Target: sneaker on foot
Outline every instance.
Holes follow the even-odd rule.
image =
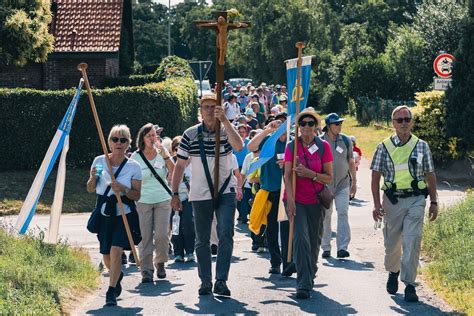
[[[331,257],[330,251],[329,250],[325,250],[324,252],[323,250],[322,257],[323,258],[327,258]]]
[[[340,249],[342,250],[338,250],[337,253],[337,258],[345,258],[350,256],[350,253],[348,251],[344,250]]]
[[[116,285],[115,290],[116,297],[119,297],[121,295],[122,289],[121,282],[123,278],[124,274],[122,270],[119,277],[119,278]]]
[[[106,293],[106,306],[116,306],[117,304],[117,302],[115,288],[111,287],[110,286],[108,290]]]
[[[191,254],[186,254],[185,258],[185,262],[193,262],[195,261],[195,257],[193,253],[189,253]]]
[[[412,285],[407,285],[405,289],[405,293],[404,300],[407,302],[418,302],[419,300],[418,296],[417,296],[415,287]]]
[[[301,299],[308,299],[310,296],[310,294],[308,290],[298,289],[296,293],[296,298]]]
[[[210,295],[212,292],[212,282],[202,282],[198,291],[199,295]]]
[[[265,252],[265,248],[263,247],[258,247],[256,252],[259,253],[264,253]]]
[[[166,278],[166,271],[164,265],[164,263],[158,263],[157,270],[157,276],[159,279],[163,279]]]
[[[145,283],[149,283],[153,282],[153,273],[152,273],[148,271],[142,271],[142,281],[140,282]]]
[[[256,251],[259,247],[256,245],[252,245],[251,249],[252,251]]]
[[[177,255],[176,257],[175,255],[174,261],[177,262],[184,262],[184,260],[183,256],[179,255]]]
[[[389,294],[396,294],[398,290],[398,280],[399,272],[389,272],[389,276],[386,285],[386,289]]]
[[[215,283],[213,292],[218,295],[229,296],[231,295],[231,293],[227,286],[225,281],[221,280],[217,280]]]
[[[281,270],[279,266],[274,266],[276,267],[272,267],[269,269],[269,273],[272,274],[280,274],[281,272]]]

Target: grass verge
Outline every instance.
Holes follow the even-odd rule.
[[[376,149],[378,143],[382,142],[386,138],[393,134],[392,130],[387,128],[381,128],[374,125],[363,126],[358,123],[355,117],[347,116],[342,126],[342,132],[347,135],[354,135],[357,140],[356,142],[358,147],[362,150],[363,156],[367,159],[371,161],[374,153]],[[385,123],[379,125],[385,126]]]
[[[422,269],[422,276],[434,290],[442,296],[447,302],[461,311],[470,315],[474,315],[474,201],[474,192],[470,192],[464,200],[448,208],[441,211],[437,220],[425,224],[423,233],[422,246],[423,255],[428,258],[429,263],[426,267]]]
[[[11,172],[4,172],[0,173],[0,216],[7,215],[18,214],[36,175],[37,171],[15,171]],[[66,173],[66,179],[63,206],[63,213],[82,212],[90,212],[94,206],[95,202],[95,195],[86,193],[86,184],[89,174],[88,169],[68,169]],[[49,213],[54,196],[56,177],[56,168],[52,172],[46,183],[37,207],[37,213]]]
[[[98,286],[99,274],[92,265],[86,252],[80,249],[73,249],[63,242],[54,245],[45,243],[40,239],[32,236],[13,237],[8,235],[0,226],[0,315],[56,315],[69,312],[67,308],[78,303],[78,299],[90,292]]]

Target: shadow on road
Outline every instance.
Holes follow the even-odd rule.
[[[374,263],[372,262],[359,262],[351,260],[339,259],[337,259],[330,257],[331,258],[323,259],[327,262],[323,262],[322,265],[333,268],[341,268],[349,270],[366,271],[375,269],[374,268]]]
[[[185,284],[180,284],[172,283],[167,280],[160,280],[152,283],[145,283],[147,284],[141,283],[136,286],[134,290],[129,290],[129,292],[133,294],[137,294],[143,296],[157,297],[158,296],[168,296],[182,291],[182,289],[178,290],[172,288],[183,286]]]
[[[105,306],[102,308],[93,310],[89,310],[85,313],[87,314],[98,315],[142,315],[140,314],[143,309],[144,308],[138,307],[125,307],[115,306],[111,307],[109,306]]]
[[[297,300],[294,292],[288,296],[289,300],[272,300],[262,301],[259,303],[266,304],[270,304],[277,303],[290,305],[299,308],[301,311],[312,314],[335,314],[340,315],[357,314],[357,310],[356,310],[349,304],[341,304],[338,302],[327,297],[319,292],[312,290],[310,299],[302,300]],[[321,286],[327,286],[326,284]]]
[[[427,315],[462,315],[456,312],[452,313],[447,313],[442,311],[438,308],[431,305],[425,303],[421,301],[416,303],[408,303],[404,301],[404,295],[402,294],[392,295],[391,297],[394,303],[399,306],[390,306],[390,309],[399,314],[408,315],[422,315],[420,314]]]
[[[230,297],[226,297],[209,295],[210,296],[200,296],[198,304],[193,305],[196,307],[187,306],[182,303],[175,303],[177,309],[190,314],[214,314],[212,315],[221,314],[226,314],[230,315],[239,314],[252,315],[256,315],[259,313],[254,310],[250,310],[246,308],[247,304],[241,302],[237,300]]]

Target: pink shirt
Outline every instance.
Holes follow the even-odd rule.
[[[308,168],[318,173],[322,173],[322,164],[333,161],[333,157],[329,143],[323,139],[324,149],[324,153],[322,163],[320,158],[319,149],[315,151],[312,155],[306,146],[302,146],[300,142],[298,142],[298,148],[297,153],[299,160],[299,162]],[[319,203],[317,196],[317,194],[322,190],[323,186],[320,182],[314,182],[309,178],[303,178],[296,176],[296,191],[295,202],[301,204],[314,204]],[[284,158],[285,162],[293,162],[293,153],[287,145]],[[307,166],[305,157],[303,153],[303,147],[309,164],[309,167]],[[285,191],[284,199],[286,200],[286,193]],[[315,145],[314,141],[312,146]]]

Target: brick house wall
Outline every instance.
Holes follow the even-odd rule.
[[[16,67],[0,67],[0,88],[15,88],[20,87],[24,88],[43,89],[43,70],[42,72],[43,64],[32,63],[20,68]]]

